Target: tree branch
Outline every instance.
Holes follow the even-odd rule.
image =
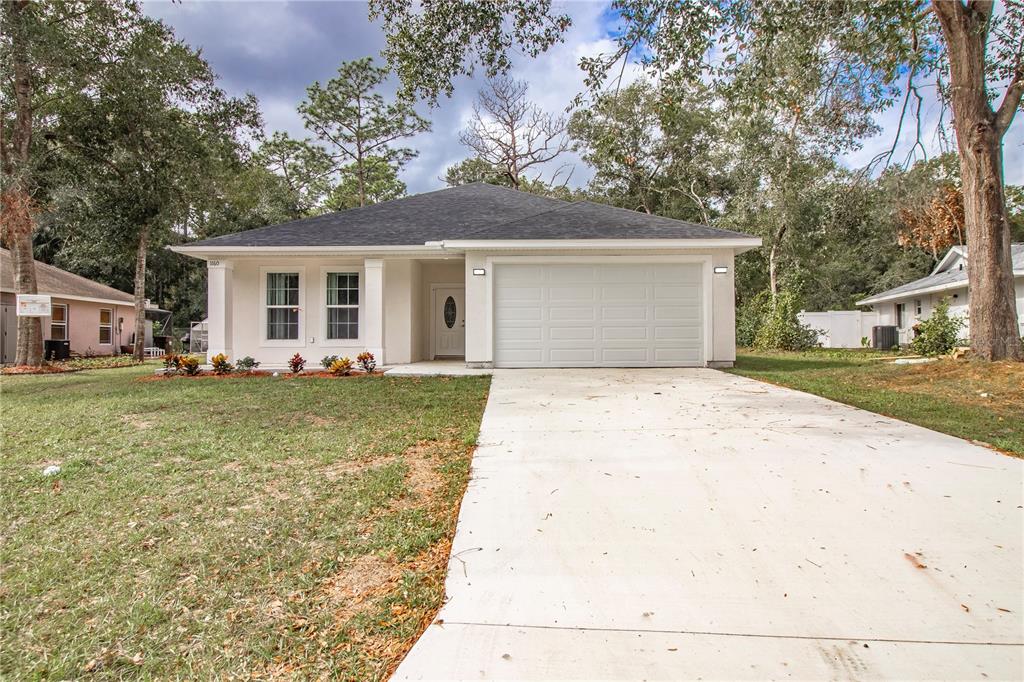
[[[1024,95],[1024,67],[1018,65],[1015,75],[1004,95],[1003,100],[995,116],[994,124],[998,135],[1002,137],[1008,129],[1014,117]]]

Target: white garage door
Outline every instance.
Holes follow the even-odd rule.
[[[701,264],[632,264],[578,264],[496,265],[494,287],[494,360],[497,367],[674,366],[698,366],[703,364]]]

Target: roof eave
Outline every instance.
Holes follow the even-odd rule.
[[[442,250],[437,242],[418,245],[382,245],[348,246],[329,245],[317,246],[286,246],[208,245],[179,245],[166,247],[171,251],[204,260],[213,257],[242,256],[253,256],[266,254],[283,255],[317,255],[330,254],[359,255],[392,254],[413,255],[418,254],[435,255]]]
[[[905,298],[910,298],[917,295],[933,293],[964,288],[968,288],[969,280],[965,279],[939,285],[928,286],[892,294],[886,292],[854,302],[858,306],[868,306],[880,303],[889,302]],[[1014,279],[1024,277],[1024,270],[1015,270],[1012,272]]]
[[[720,238],[646,239],[642,238],[624,239],[530,239],[460,240],[445,240],[439,243],[447,250],[476,250],[511,249],[532,250],[555,249],[589,250],[610,248],[628,250],[663,249],[667,248],[693,250],[698,249],[731,249],[739,253],[761,246],[762,240],[756,237],[729,237]]]

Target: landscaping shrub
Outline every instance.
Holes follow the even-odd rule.
[[[956,346],[959,334],[964,325],[964,320],[958,316],[950,316],[949,311],[949,301],[944,298],[938,302],[929,318],[915,325],[916,335],[911,342],[910,347],[913,352],[926,356],[932,357],[949,353]]]
[[[376,366],[376,363],[374,355],[368,351],[364,351],[358,355],[356,359],[362,370],[368,374],[373,372]]]
[[[174,353],[168,353],[163,358],[165,373],[170,374],[175,374],[183,367],[181,366],[182,356]]]
[[[180,356],[180,368],[187,376],[194,376],[198,374],[200,370],[200,360],[197,356],[188,355],[186,356]]]
[[[797,317],[799,306],[798,297],[792,292],[781,292],[768,301],[763,319],[755,334],[753,346],[760,350],[776,350],[799,351],[806,350],[817,346],[818,335],[815,330],[801,323]]]
[[[322,358],[321,365],[329,371],[334,362],[340,359],[338,355],[329,355]]]
[[[738,346],[747,347],[753,347],[758,330],[762,326],[766,312],[771,300],[770,291],[764,290],[746,301],[738,308],[736,322],[736,342]]]
[[[250,356],[246,356],[236,361],[236,370],[240,372],[248,372],[257,369],[260,365],[260,363]]]
[[[222,353],[218,353],[211,358],[211,364],[213,373],[219,375],[224,375],[232,372],[234,368],[232,364],[228,361],[228,357]]]
[[[301,372],[304,368],[306,363],[305,359],[298,353],[295,353],[289,361],[288,364],[291,372],[296,374]]]
[[[329,369],[331,373],[340,376],[347,376],[351,374],[353,367],[352,359],[345,357],[336,359],[331,365]]]

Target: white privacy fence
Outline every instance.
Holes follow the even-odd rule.
[[[801,323],[814,329],[818,332],[818,340],[822,347],[829,348],[860,348],[865,337],[870,341],[872,327],[880,324],[878,312],[844,311],[828,311],[824,312],[798,312],[798,318]]]

